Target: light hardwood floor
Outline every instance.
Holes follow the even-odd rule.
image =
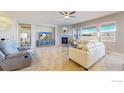
[[[31,66],[21,70],[22,71],[85,71],[83,67],[78,64],[77,64],[74,62],[69,60],[68,57],[68,47],[58,46],[53,46],[51,47],[44,47],[33,49],[34,53],[34,61]],[[104,57],[95,64],[88,70],[90,71],[120,71],[124,70],[124,57],[119,55],[111,54],[106,54],[106,56]]]

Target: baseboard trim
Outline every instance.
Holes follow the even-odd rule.
[[[107,51],[107,53],[113,54],[121,56],[124,56],[124,53],[120,53],[111,51]]]

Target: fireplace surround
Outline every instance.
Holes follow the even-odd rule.
[[[61,37],[61,43],[64,44],[68,44],[68,37]]]

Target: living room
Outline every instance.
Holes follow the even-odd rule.
[[[124,39],[123,34],[124,26],[123,28],[124,22],[124,12],[110,11],[35,11],[37,12],[31,11],[12,11],[6,12],[8,11],[2,12],[0,12],[0,37],[1,41],[1,46],[3,42],[7,42],[7,47],[9,46],[8,41],[13,41],[19,44],[20,47],[27,48],[23,51],[27,51],[31,53],[30,54],[29,58],[27,55],[23,55],[24,59],[22,57],[23,60],[28,59],[28,61],[33,61],[25,65],[25,63],[20,62],[20,64],[16,64],[18,59],[11,59],[16,63],[11,64],[6,61],[7,60],[11,60],[6,58],[9,54],[5,54],[5,59],[1,59],[1,70],[6,70],[39,71],[88,71],[86,70],[95,71],[120,71],[124,70],[123,63],[124,65]],[[87,55],[83,56],[78,52],[75,51],[79,50],[84,49],[81,43],[82,42],[88,42],[86,41],[101,42],[98,44],[103,45],[98,49],[92,50],[91,55],[85,56]],[[3,47],[1,47],[2,53],[6,53],[3,51]],[[86,49],[86,53],[91,50]],[[86,66],[87,63],[91,65]],[[82,60],[86,58],[88,58],[86,60]],[[12,49],[10,48],[10,46],[8,50]],[[91,60],[92,61],[87,61],[87,60]],[[83,37],[83,41],[81,41],[82,39]],[[13,49],[11,52],[14,51]],[[4,49],[6,48],[5,46]]]

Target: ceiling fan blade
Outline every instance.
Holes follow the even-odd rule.
[[[62,17],[55,17],[58,18],[64,18]]]
[[[65,14],[61,12],[60,12],[59,13],[63,15]]]
[[[69,16],[72,18],[76,18],[76,16]]]
[[[69,13],[70,15],[76,13],[76,11],[73,11]]]

